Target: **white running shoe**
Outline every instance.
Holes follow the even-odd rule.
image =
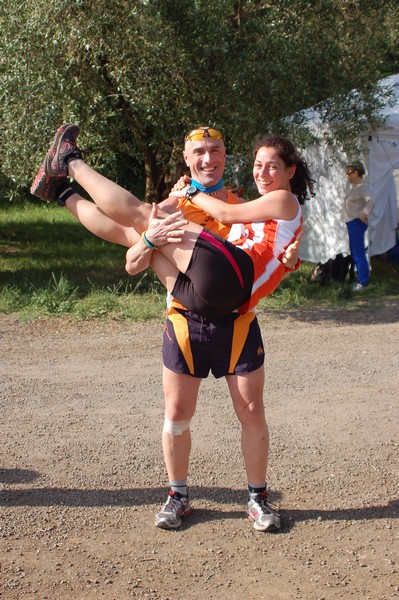
[[[169,489],[168,493],[168,497],[160,512],[157,513],[155,517],[155,526],[165,529],[175,529],[181,526],[181,519],[186,516],[187,516],[193,511],[189,501],[188,496],[183,495],[178,492]]]
[[[258,494],[249,497],[246,509],[246,514],[248,518],[254,522],[254,528],[259,531],[272,531],[280,529],[281,525],[281,521],[280,516],[276,509],[273,508],[267,500],[268,496],[267,490]]]

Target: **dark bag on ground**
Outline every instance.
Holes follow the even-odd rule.
[[[321,285],[326,285],[332,281],[335,281],[339,283],[345,283],[346,281],[353,282],[355,278],[354,265],[351,255],[347,255],[340,253],[334,258],[329,259],[326,263],[318,263],[311,273],[309,281],[312,282],[320,281]]]
[[[390,264],[397,265],[399,264],[399,237],[396,243],[396,245],[387,252],[387,259]]]

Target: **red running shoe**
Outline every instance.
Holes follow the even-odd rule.
[[[69,179],[65,176],[54,177],[46,175],[45,168],[45,161],[40,168],[31,186],[30,190],[31,194],[48,202],[50,201],[55,202],[64,207],[65,203],[59,200],[59,196],[70,187]]]
[[[79,134],[80,129],[78,125],[69,123],[65,123],[59,128],[56,133],[47,154],[44,165],[45,174],[55,177],[65,177],[68,173],[67,163],[64,161],[69,155],[73,155],[77,158],[82,158],[82,152],[76,144],[76,140]]]

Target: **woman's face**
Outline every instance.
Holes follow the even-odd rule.
[[[272,191],[283,189],[291,192],[290,180],[294,174],[296,169],[295,165],[287,167],[285,163],[280,157],[275,148],[271,147],[262,146],[257,152],[254,163],[253,170],[254,179],[260,195],[264,195]]]

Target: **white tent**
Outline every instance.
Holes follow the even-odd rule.
[[[304,222],[304,236],[301,244],[300,255],[303,260],[314,262],[324,262],[341,252],[349,253],[346,225],[343,220],[343,202],[349,187],[346,178],[345,166],[349,158],[343,153],[335,156],[324,141],[320,146],[310,147],[303,153],[309,165],[312,175],[316,181],[316,196],[303,206]],[[376,201],[376,205],[370,218],[368,233],[369,256],[386,253],[396,242],[396,230],[398,226],[398,204],[394,170],[399,168],[399,74],[385,79],[379,83],[394,89],[395,102],[393,106],[385,106],[381,111],[385,123],[377,130],[368,132],[362,139],[366,151],[363,157],[367,172],[366,178]],[[307,111],[306,115],[312,127],[319,128],[321,122],[320,115],[314,111]]]

